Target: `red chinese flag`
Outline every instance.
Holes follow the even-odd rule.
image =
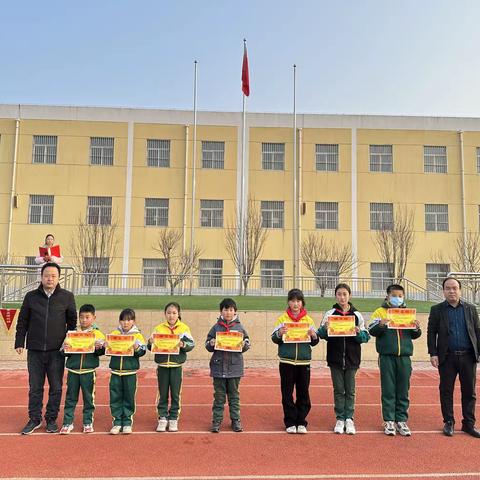
[[[248,97],[250,93],[249,75],[248,58],[246,45],[244,42],[244,51],[242,69],[242,91],[244,95]]]

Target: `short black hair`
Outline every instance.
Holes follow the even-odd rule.
[[[172,302],[174,301],[167,303],[165,307],[164,308],[164,312],[166,315],[167,309],[171,306],[172,306],[176,308],[178,312],[178,318],[181,319],[181,309],[180,305],[176,302]]]
[[[398,284],[392,284],[388,286],[386,290],[387,294],[389,294],[394,290],[402,291],[404,294],[405,290],[404,287],[402,285]]]
[[[219,310],[222,311],[225,307],[226,309],[230,308],[234,308],[235,311],[237,311],[237,305],[235,301],[231,298],[224,298],[221,302],[219,306]]]
[[[345,289],[351,296],[351,289],[348,284],[344,283],[339,283],[335,288],[335,293],[334,291],[335,295],[339,289]]]
[[[53,234],[50,233],[46,235],[45,240],[45,244],[47,239],[50,235],[55,241],[55,238]]]
[[[455,277],[451,276],[449,276],[445,278],[442,283],[442,288],[443,290],[446,282],[446,281],[450,280],[454,280],[458,283],[460,290],[461,288],[461,284],[460,280]]]
[[[46,268],[53,267],[57,268],[59,274],[60,276],[61,270],[61,269],[59,265],[57,263],[53,262],[48,262],[44,264],[41,269],[41,275],[43,275],[43,273]]]
[[[79,314],[84,313],[92,313],[94,316],[95,314],[95,307],[91,304],[84,304],[80,307],[79,312]]]
[[[287,301],[295,300],[299,300],[302,302],[302,306],[305,306],[305,300],[303,292],[299,289],[297,288],[293,288],[288,292],[287,297]]]
[[[134,320],[136,319],[134,310],[130,308],[126,308],[122,310],[119,316],[119,320]]]

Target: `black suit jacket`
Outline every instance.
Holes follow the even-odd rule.
[[[428,323],[427,338],[429,356],[438,356],[440,365],[444,362],[448,349],[448,323],[447,302],[445,301],[431,307]],[[475,306],[462,300],[461,303],[464,309],[467,331],[473,347],[477,362],[480,350],[480,325],[478,313]]]

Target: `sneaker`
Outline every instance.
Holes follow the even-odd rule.
[[[121,433],[122,427],[118,425],[116,425],[112,427],[109,433],[113,435],[117,435]]]
[[[340,419],[339,418],[336,422],[334,429],[334,432],[337,434],[343,434],[345,429],[345,421]]]
[[[398,422],[395,424],[396,430],[401,436],[411,436],[411,432],[406,422]]]
[[[158,421],[158,424],[156,430],[158,432],[165,432],[167,427],[168,422],[166,418],[165,417],[161,417]]]
[[[300,426],[297,426],[297,433],[300,434],[305,434],[307,433],[307,429],[306,426],[302,425],[298,425]]]
[[[133,432],[132,427],[133,426],[123,426],[122,431],[123,434],[131,434]]]
[[[58,426],[56,422],[56,420],[51,419],[47,419],[46,422],[46,432],[49,433],[56,433],[58,430]]]
[[[384,433],[387,435],[391,436],[395,436],[396,434],[395,425],[393,421],[385,421],[384,424]]]
[[[243,428],[240,420],[232,420],[232,422],[231,426],[233,431],[236,432],[242,432],[243,430]]]
[[[26,435],[31,434],[35,430],[41,426],[41,420],[34,420],[30,419],[22,430],[20,434]]]
[[[290,434],[296,434],[297,432],[297,427],[295,426],[291,426],[286,428],[286,432]]]
[[[83,433],[87,434],[89,433],[93,433],[94,431],[93,424],[87,424],[83,426]]]
[[[63,425],[59,433],[62,435],[70,434],[73,430],[74,429],[74,425],[72,424],[66,424],[68,425]]]
[[[171,432],[177,432],[178,430],[178,420],[169,420],[168,423],[168,430]]]
[[[210,430],[210,432],[215,433],[219,433],[220,429],[221,422],[215,421],[213,421]]]
[[[346,419],[345,424],[345,430],[346,434],[351,435],[355,435],[356,433],[356,431],[354,423],[352,419]]]

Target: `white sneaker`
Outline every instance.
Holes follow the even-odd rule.
[[[401,436],[411,436],[411,432],[406,422],[398,422],[395,424],[396,430]]]
[[[305,434],[307,433],[307,429],[306,426],[303,425],[299,425],[297,428],[297,433],[300,434]]]
[[[391,436],[395,436],[396,434],[395,425],[393,421],[385,421],[384,424],[384,433],[387,435]]]
[[[168,422],[166,418],[165,417],[161,417],[158,422],[158,424],[156,430],[158,432],[165,432],[167,427]]]
[[[121,432],[122,428],[121,426],[117,425],[116,425],[112,427],[110,431],[110,434],[114,435],[118,435]]]
[[[123,426],[122,431],[123,434],[131,434],[133,431],[131,426]]]
[[[334,432],[337,434],[342,434],[344,433],[345,425],[345,421],[340,419],[338,419],[336,423],[334,428]]]
[[[297,433],[297,427],[295,426],[291,426],[286,428],[286,432],[290,434],[294,434]]]
[[[354,424],[353,419],[346,419],[345,424],[345,428],[346,434],[351,435],[355,435],[356,433],[355,425]]]
[[[72,424],[66,424],[68,425],[63,425],[59,433],[63,435],[69,434],[73,431],[74,427],[74,425]]]
[[[170,432],[174,432],[178,431],[178,421],[176,420],[169,420],[168,423],[168,429]]]

